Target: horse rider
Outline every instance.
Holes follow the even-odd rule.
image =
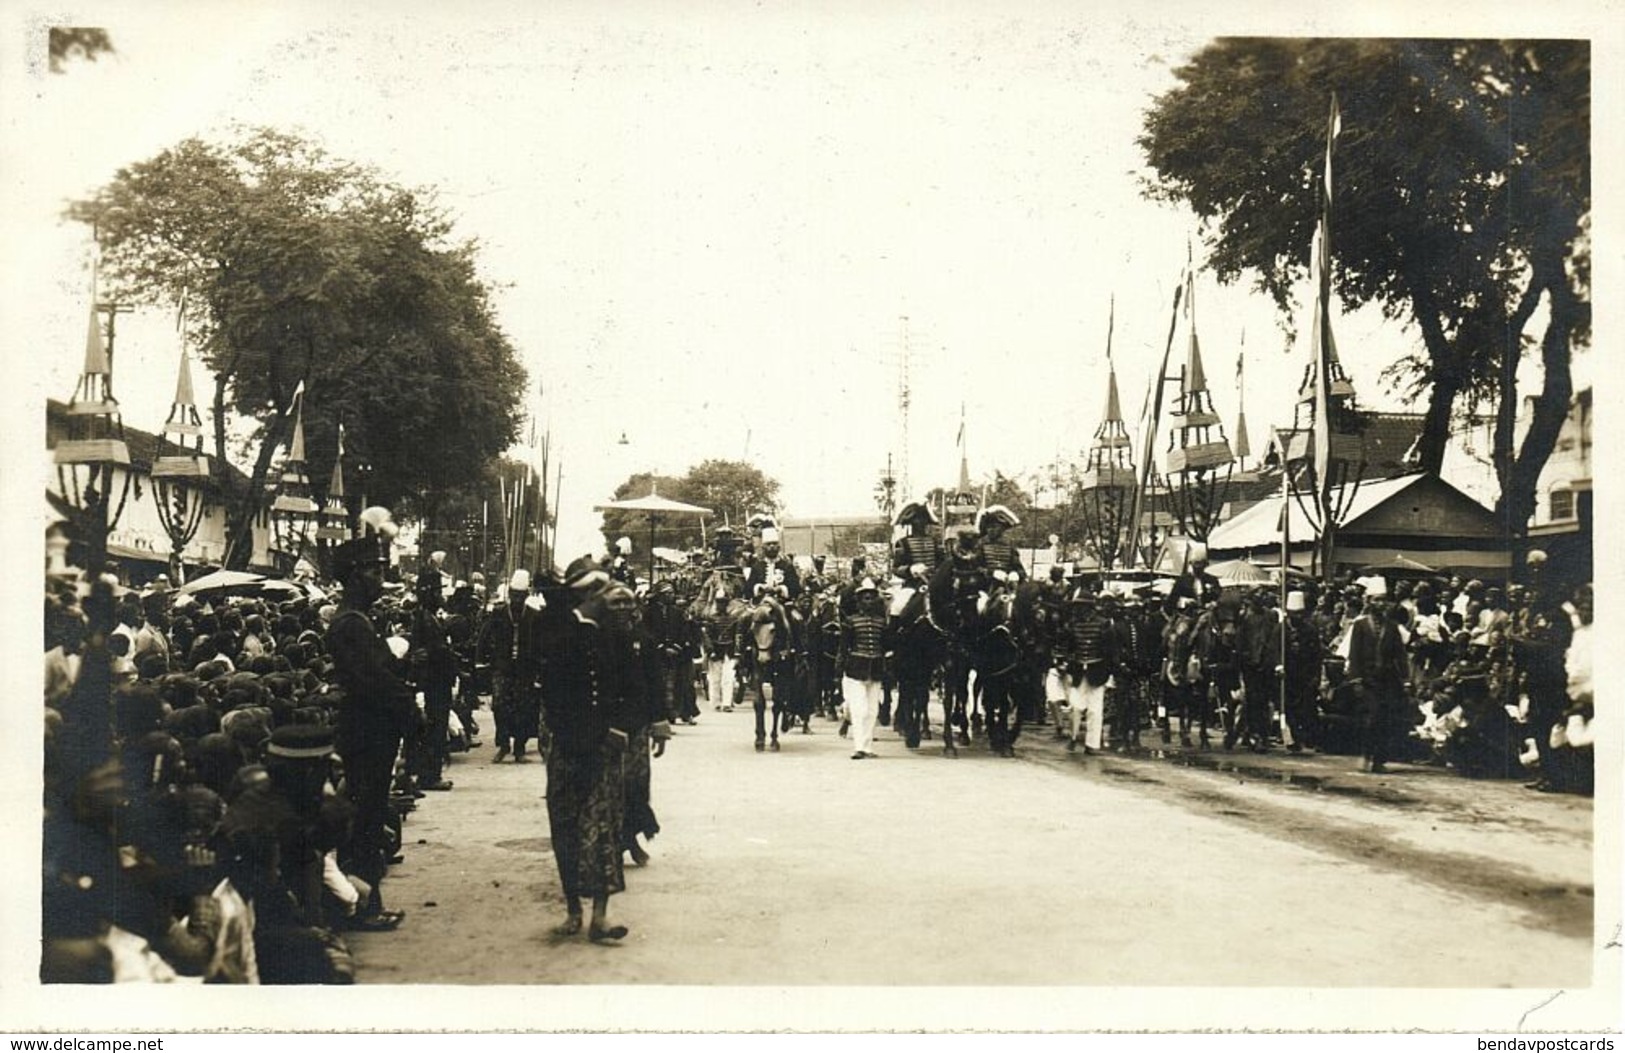
[[[746,586],[753,596],[758,586],[766,585],[771,572],[776,571],[786,592],[784,598],[793,601],[800,595],[801,589],[799,573],[792,560],[781,552],[780,532],[776,526],[765,526],[761,533],[761,552],[746,568]]]
[[[905,528],[906,534],[894,540],[892,562],[894,567],[924,566],[927,577],[943,562],[944,552],[941,538],[929,531],[939,523],[927,504],[911,502],[904,505],[896,520],[896,525]]]
[[[1000,571],[1017,579],[1026,577],[1015,545],[1005,539],[1008,530],[1019,524],[1019,520],[1011,510],[1003,505],[992,505],[978,514],[976,525],[981,541],[982,558],[989,572]]]

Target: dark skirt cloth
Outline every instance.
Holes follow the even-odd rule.
[[[496,734],[499,745],[507,745],[511,739],[517,744],[538,737],[540,730],[540,701],[537,692],[515,678],[499,674],[494,678],[492,710],[497,727]]]
[[[623,833],[628,842],[638,834],[651,839],[658,833],[660,828],[651,804],[651,788],[652,770],[650,733],[646,727],[632,736],[625,759],[625,817]]]
[[[547,800],[551,839],[565,895],[582,898],[623,892],[622,837],[625,803],[625,755],[607,743],[581,754],[555,748],[547,756]]]

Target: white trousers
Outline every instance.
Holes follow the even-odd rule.
[[[873,745],[883,693],[882,681],[876,680],[859,680],[848,677],[842,677],[842,692],[851,723],[850,731],[854,752],[873,752]]]
[[[732,706],[735,686],[735,660],[732,656],[719,659],[707,658],[706,663],[708,697],[713,709]]]
[[[1080,735],[1080,725],[1085,723],[1083,743],[1088,748],[1098,750],[1102,748],[1103,736],[1104,703],[1107,685],[1091,686],[1086,679],[1074,686],[1070,677],[1064,677],[1066,697],[1070,707],[1071,739],[1078,742]]]

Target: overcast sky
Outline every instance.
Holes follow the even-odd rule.
[[[866,512],[889,452],[915,494],[955,479],[961,404],[973,478],[1000,471],[1023,478],[1086,447],[1103,407],[1108,300],[1116,296],[1116,350],[1126,414],[1135,416],[1168,330],[1170,298],[1198,226],[1185,211],[1143,199],[1137,135],[1150,100],[1175,84],[1170,70],[1219,32],[1362,32],[1361,25],[1257,10],[1218,22],[1181,15],[1181,5],[895,4],[588,4],[327,6],[146,3],[97,12],[119,52],[50,77],[40,56],[7,95],[8,241],[27,248],[28,269],[14,276],[7,336],[29,350],[28,399],[68,396],[81,359],[86,291],[84,233],[56,220],[62,203],[189,135],[216,136],[235,122],[297,129],[405,184],[436,186],[463,236],[478,239],[501,321],[533,373],[532,396],[564,465],[562,553],[602,546],[590,506],[634,470],[679,474],[704,458],[748,458],[781,482],[788,514]],[[1236,358],[1245,336],[1250,437],[1259,451],[1269,424],[1286,422],[1308,350],[1285,347],[1272,306],[1245,286],[1221,289],[1204,273],[1197,279],[1197,321],[1218,410],[1234,428]],[[129,424],[153,431],[166,415],[178,353],[170,318],[121,319],[116,382]],[[1339,344],[1367,404],[1398,405],[1377,379],[1383,365],[1417,346],[1415,333],[1366,315],[1338,320]],[[898,406],[899,356],[907,339],[915,396],[906,451]],[[1417,31],[1461,32],[1469,27],[1434,11]]]

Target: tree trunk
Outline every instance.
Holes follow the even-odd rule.
[[[1424,471],[1436,474],[1440,472],[1450,436],[1452,412],[1463,385],[1463,374],[1458,350],[1444,332],[1439,313],[1432,301],[1432,294],[1422,285],[1413,283],[1413,314],[1420,328],[1430,363],[1428,403],[1418,444],[1420,467]]]
[[[233,496],[229,508],[227,527],[226,569],[245,570],[253,554],[253,532],[254,522],[264,505],[265,485],[272,459],[290,425],[288,414],[279,412],[268,423],[246,491]]]
[[[1512,536],[1521,538],[1535,509],[1538,482],[1569,413],[1573,395],[1571,336],[1576,324],[1577,301],[1566,275],[1560,248],[1546,251],[1544,260],[1537,261],[1537,274],[1548,295],[1549,319],[1540,345],[1545,386],[1534,401],[1531,421],[1496,509]]]
[[[1492,454],[1497,476],[1497,482],[1503,494],[1507,492],[1512,482],[1514,459],[1514,443],[1519,401],[1517,390],[1517,369],[1521,359],[1523,331],[1541,300],[1544,290],[1536,275],[1532,274],[1527,288],[1505,329],[1500,387]]]

